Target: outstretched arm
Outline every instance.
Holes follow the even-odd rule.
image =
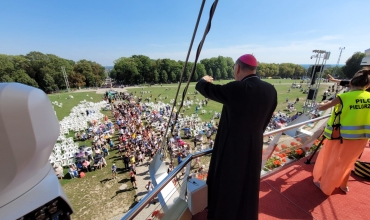
[[[342,80],[336,79],[329,74],[328,73],[329,80],[333,82],[340,83],[341,81]]]
[[[325,110],[336,105],[341,103],[341,101],[339,97],[336,97],[335,99],[331,101],[325,102],[320,103],[319,106],[318,110]]]
[[[229,83],[225,85],[218,85],[212,84],[213,80],[214,79],[210,76],[205,76],[200,80],[199,80],[195,87],[197,91],[198,91],[205,97],[210,99],[221,103],[226,105],[230,103],[233,99],[237,97],[233,93],[234,89],[232,87],[234,86]]]

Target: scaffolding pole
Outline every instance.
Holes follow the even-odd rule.
[[[313,52],[316,55],[312,55],[311,58],[316,58],[316,60],[311,73],[311,80],[309,88],[309,92],[308,92],[306,100],[304,104],[303,111],[304,113],[309,112],[310,112],[316,109],[316,98],[321,82],[322,76],[326,63],[330,56],[330,52],[328,52],[324,50],[313,50]],[[320,71],[316,72],[316,66],[320,67]],[[311,92],[313,92],[313,94],[311,94],[312,98],[309,98]],[[316,77],[319,81],[315,84],[316,81]]]

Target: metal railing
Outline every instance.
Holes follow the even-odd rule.
[[[194,159],[202,156],[207,155],[212,153],[213,149],[208,149],[197,153],[188,155],[183,161],[181,164],[180,164],[160,182],[156,187],[137,204],[121,219],[125,220],[129,220],[134,219],[137,214],[158,194],[174,177],[176,177],[179,172],[190,162]],[[279,129],[264,133],[263,137],[272,135],[286,131],[295,128],[303,126],[309,123],[316,122],[330,117],[330,114],[322,116],[312,119],[299,123]]]

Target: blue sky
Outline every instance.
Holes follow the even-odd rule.
[[[0,0],[0,53],[12,55],[25,54],[31,51],[38,51],[77,61],[83,59],[95,61],[105,66],[113,65],[117,58],[143,54],[153,59],[166,58],[177,60],[185,60],[202,0],[58,0]],[[326,50],[332,53],[327,63],[334,64],[338,61],[340,47],[345,47],[340,61],[342,65],[353,53],[370,48],[370,25],[368,0],[309,0],[262,0],[258,1],[238,0],[220,0],[215,13],[211,30],[204,44],[200,59],[221,56],[231,57],[235,60],[242,54],[253,53],[260,62],[271,63],[289,62],[299,64],[310,64],[314,62],[310,58],[314,49]],[[207,0],[194,45],[190,61],[194,60],[195,51],[204,31],[212,1]]]

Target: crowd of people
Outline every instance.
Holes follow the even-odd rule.
[[[169,122],[163,118],[168,119],[171,113],[170,106],[167,105],[159,110],[154,110],[145,105],[140,102],[134,103],[128,99],[128,102],[119,103],[113,107],[113,114],[116,121],[116,128],[119,132],[119,143],[115,146],[118,150],[119,154],[123,161],[124,169],[129,172],[130,178],[134,188],[136,185],[135,170],[136,166],[148,166],[158,149],[162,146],[162,141],[164,145],[170,154],[171,161],[176,160],[178,164],[181,163],[182,159],[191,153],[195,150],[201,150],[209,146],[202,146],[203,142],[200,143],[199,147],[195,146],[193,148],[182,139],[193,127],[202,125],[208,135],[207,143],[212,143],[211,137],[212,133],[206,131],[207,130],[215,129],[209,123],[203,124],[200,122],[188,121],[185,126],[186,129],[182,129],[181,121],[177,123],[173,120]],[[168,140],[164,140],[164,134],[168,126],[172,126],[173,123],[176,123],[172,135]],[[173,167],[173,163],[169,165]]]
[[[119,155],[122,159],[126,171],[130,172],[130,178],[135,186],[134,174],[135,166],[142,165],[148,165],[162,143],[168,123],[170,127],[176,122],[171,136],[165,144],[166,148],[170,152],[171,160],[175,160],[179,161],[179,157],[183,158],[195,151],[200,151],[209,148],[213,148],[214,142],[212,137],[217,131],[219,124],[213,120],[207,122],[203,122],[191,118],[185,119],[183,113],[177,116],[180,120],[167,122],[171,112],[171,106],[167,104],[157,110],[152,109],[139,99],[135,100],[134,93],[130,94],[121,92],[106,92],[104,99],[110,103],[111,108],[114,118],[114,122],[110,121],[106,115],[101,122],[95,120],[90,122],[89,128],[85,131],[75,133],[75,139],[80,141],[91,140],[92,142],[91,150],[86,150],[86,146],[79,147],[81,151],[76,157],[76,163],[68,168],[71,176],[78,177],[81,172],[89,172],[96,169],[101,169],[107,165],[105,158],[111,149],[118,149]],[[266,131],[282,128],[302,114],[300,111],[293,115],[289,115],[280,111],[274,113],[267,127]],[[119,134],[119,144],[114,144],[113,137],[116,130]],[[187,144],[182,138],[192,139],[193,145]],[[56,173],[61,177],[62,175],[57,169],[61,169],[56,167]],[[176,118],[176,113],[173,113],[172,118]],[[143,120],[147,123],[145,127]],[[85,114],[90,114],[87,110]],[[201,167],[200,163],[197,167]]]
[[[108,154],[108,149],[112,149],[117,148],[122,158],[125,170],[130,171],[135,170],[135,166],[142,164],[148,165],[150,160],[162,144],[163,138],[171,112],[171,106],[167,104],[157,110],[153,110],[139,99],[142,96],[143,90],[138,100],[133,92],[131,94],[120,92],[106,92],[104,99],[109,102],[116,122],[110,121],[106,115],[101,123],[95,120],[90,122],[89,128],[85,131],[75,133],[75,139],[81,141],[92,140],[92,150],[86,150],[84,146],[76,157],[76,163],[68,168],[71,176],[76,177],[82,172],[88,172],[94,169],[101,169],[107,165],[105,158]],[[177,120],[168,143],[165,144],[167,149],[171,154],[172,159],[176,159],[185,157],[194,151],[200,151],[214,146],[214,140],[210,137],[216,133],[219,125],[213,119],[208,122],[202,122],[198,120],[184,120],[184,115],[180,114],[178,117],[183,120]],[[288,114],[280,111],[274,113],[267,127],[266,132],[284,127],[303,113],[297,112],[293,115]],[[113,144],[113,137],[115,130],[119,130],[119,145]],[[181,137],[188,138],[193,140],[193,146],[184,142]],[[58,177],[62,178],[63,174],[58,166],[55,169]],[[288,108],[292,109],[299,100],[298,98],[294,103],[288,102]],[[303,88],[296,84],[292,83],[292,88]],[[147,126],[144,126],[142,120],[146,120]],[[335,86],[331,86],[328,91],[335,89]],[[175,123],[173,119],[169,124],[171,126]],[[123,102],[113,104],[115,100]],[[208,99],[205,99],[205,105],[208,104]],[[91,114],[89,111],[80,114]],[[173,113],[172,118],[176,117],[176,113]],[[132,181],[134,178],[130,173]]]

